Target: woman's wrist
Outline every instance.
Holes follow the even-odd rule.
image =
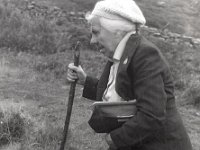
[[[87,75],[86,73],[83,73],[83,77],[80,79],[79,77],[77,83],[83,86],[84,86],[86,81]]]

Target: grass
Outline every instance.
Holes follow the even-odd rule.
[[[73,23],[66,22],[67,18],[58,17],[53,15],[53,18],[48,18],[44,15],[36,12],[36,16],[31,14],[35,10],[27,10],[27,5],[22,0],[17,3],[13,0],[8,3],[2,0],[0,2],[0,28],[2,29],[0,35],[0,47],[8,47],[11,51],[20,52],[20,51],[24,52],[28,52],[34,54],[51,54],[60,51],[65,51],[66,49],[70,49],[73,45],[65,43],[70,43],[76,38],[77,40],[77,34],[81,35],[85,34],[85,31],[77,25],[71,24]],[[83,43],[87,37],[87,36],[83,37],[80,37],[80,39]],[[63,25],[61,28],[59,21],[62,21],[63,18]],[[15,6],[20,5],[20,8]]]
[[[62,137],[69,88],[69,84],[66,80],[66,75],[67,65],[73,61],[72,52],[73,47],[77,40],[81,41],[81,64],[86,72],[95,76],[99,77],[105,64],[105,60],[94,48],[89,45],[89,40],[90,36],[88,30],[85,25],[71,22],[65,18],[54,17],[53,19],[48,19],[44,16],[35,17],[30,15],[27,11],[21,14],[21,8],[25,8],[25,4],[23,0],[18,1],[12,0],[8,2],[4,0],[0,0],[0,26],[2,30],[0,34],[0,102],[2,118],[7,122],[11,121],[9,125],[15,134],[7,134],[6,143],[0,149],[7,150],[54,150],[59,148]],[[200,138],[199,125],[199,90],[200,54],[198,50],[189,47],[183,44],[179,45],[165,42],[154,37],[143,31],[143,33],[146,37],[157,45],[163,52],[171,67],[175,83],[177,101],[179,109],[182,115],[193,144],[194,150],[198,150],[200,146],[198,140]],[[90,106],[92,102],[81,97],[82,93],[82,87],[77,86],[70,126],[68,141],[67,140],[66,149],[75,150],[103,150],[107,148],[103,134],[95,134],[88,126],[87,121],[90,115]],[[146,0],[137,1],[147,16],[149,25],[161,28],[170,20],[170,25],[168,29],[178,32],[186,33],[185,26],[186,22],[182,22],[185,18],[190,21],[196,17],[187,17],[193,13],[185,1],[171,1],[165,7],[158,7],[156,2],[152,0],[148,1],[148,6]],[[68,11],[77,10],[84,11],[90,9],[94,2],[90,0],[86,2],[81,0],[67,1],[59,0],[57,1],[50,0],[46,1],[35,1],[50,8],[55,4]],[[198,21],[191,25],[191,31],[194,29],[198,31]],[[9,130],[5,130],[8,126],[0,125],[0,131],[6,132]],[[197,32],[189,34],[196,36]],[[182,12],[183,6],[185,7],[183,13]],[[19,127],[18,131],[14,130]],[[181,18],[179,22],[176,21]]]
[[[14,105],[15,107],[20,106],[21,110],[26,114],[25,118],[30,121],[28,126],[24,126],[26,131],[24,135],[19,142],[12,141],[8,146],[2,147],[5,149],[12,149],[13,146],[20,147],[16,149],[29,150],[45,150],[58,149],[60,145],[64,125],[64,121],[66,113],[66,104],[69,86],[64,79],[55,77],[54,70],[48,70],[48,66],[47,68],[49,76],[45,76],[45,73],[37,70],[35,66],[41,65],[41,59],[43,64],[49,61],[59,60],[68,64],[72,59],[68,53],[72,54],[71,51],[61,53],[60,55],[56,54],[51,56],[34,56],[23,52],[19,55],[13,56],[13,52],[8,54],[5,51],[0,54],[5,62],[10,62],[5,64],[3,68],[6,68],[7,72],[2,71],[1,86],[0,88],[2,93],[1,101],[5,101],[8,106]],[[68,142],[66,145],[69,149],[87,149],[94,149],[97,145],[103,149],[107,146],[104,141],[102,141],[101,135],[95,135],[88,125],[86,117],[90,115],[89,105],[92,103],[89,101],[81,102],[81,87],[78,86],[71,121]],[[101,55],[95,57],[96,53],[91,51],[89,56],[93,55],[90,60],[82,62],[84,67],[88,67],[87,71],[91,71],[92,65],[97,65],[98,63],[91,64],[91,61],[95,62],[95,59],[103,59]],[[80,53],[83,60],[88,57],[88,51],[84,51]],[[13,68],[17,68],[14,75],[12,72]],[[103,64],[98,66],[101,71]],[[95,73],[99,76],[100,71]],[[96,68],[92,68],[93,72]]]
[[[157,5],[160,1],[150,0],[135,0],[137,3],[141,8],[147,20],[147,25],[161,29],[166,25],[169,24],[166,29],[170,31],[178,33],[185,34],[189,36],[200,37],[199,31],[200,31],[199,23],[200,23],[198,19],[197,19],[200,15],[199,11],[200,7],[200,2],[197,0],[175,0],[177,1],[171,0],[168,1],[164,0],[160,2],[162,2],[166,3],[162,6]],[[97,0],[86,0],[88,1],[79,0],[67,1],[63,0],[47,0],[49,1],[55,5],[56,5],[67,11],[87,11],[92,9]]]
[[[161,1],[165,3],[163,7],[159,7],[158,5],[159,1],[149,0],[136,0],[136,1],[141,8],[145,15],[147,19],[147,25],[161,29],[166,25],[169,24],[166,29],[173,32],[178,33],[184,34],[190,36],[200,37],[199,33],[200,29],[198,26],[199,22],[195,20],[200,16],[199,12],[198,11],[200,7],[200,2],[192,0],[175,0],[177,1],[169,0],[170,1],[162,0],[164,1]]]
[[[0,127],[0,146],[14,142],[20,142],[25,133],[25,124],[29,121],[25,119],[24,115],[19,107],[19,105],[14,104],[16,103],[10,103],[8,106],[6,101],[1,101],[0,106]]]
[[[9,62],[4,65],[4,67],[10,75],[4,74],[2,79],[0,88],[2,93],[2,100],[6,102],[8,106],[12,105],[21,107],[26,116],[25,115],[26,120],[30,120],[30,126],[25,126],[26,132],[23,137],[23,142],[10,142],[12,143],[4,148],[7,149],[12,149],[13,147],[24,150],[51,150],[59,149],[61,138],[62,140],[62,134],[66,112],[66,104],[69,87],[69,84],[65,82],[64,78],[55,78],[54,73],[55,67],[53,70],[46,68],[48,72],[45,77],[45,71],[38,71],[36,68],[42,64],[49,64],[49,62],[54,62],[66,64],[72,61],[71,51],[55,54],[45,56],[34,56],[23,52],[19,55],[13,56],[13,54],[8,54],[4,52],[1,55],[5,62]],[[68,141],[66,145],[66,149],[83,150],[87,149],[91,150],[95,149],[102,150],[108,147],[103,139],[104,135],[94,133],[88,126],[87,121],[90,114],[90,110],[89,107],[92,102],[85,99],[81,98],[82,88],[77,86],[70,126]],[[190,85],[193,88],[192,80],[195,84],[195,78],[191,78],[186,72],[185,68],[176,64],[172,67],[180,67],[176,68],[184,72],[185,70],[183,79],[185,83],[181,88],[176,87],[176,96],[179,103],[188,102],[183,105],[179,105],[183,118],[195,149],[198,150],[198,140],[195,140],[200,136],[198,133],[199,128],[198,123],[199,117],[193,114],[199,111],[195,109],[193,105],[193,98],[198,97],[198,92],[194,93],[190,93],[190,92],[186,85]],[[105,61],[101,55],[94,51],[82,51],[81,54],[82,65],[87,72],[92,72],[97,76],[99,76]],[[172,57],[171,63],[177,62],[172,59],[180,60],[182,64],[185,61],[182,56],[184,56],[181,51],[175,48],[173,54],[177,53],[181,57]],[[11,73],[14,68],[18,68],[23,67],[19,69],[16,69],[15,74]],[[166,56],[172,56],[166,50]],[[189,96],[190,98],[183,100],[181,98],[185,97]],[[196,57],[192,62],[199,61]],[[188,111],[187,106],[190,106],[189,110],[193,112]],[[181,95],[181,93],[185,93],[187,95]],[[160,41],[160,44],[165,44]],[[45,80],[46,77],[50,80]],[[195,90],[198,91],[198,86]],[[178,70],[176,73],[178,76]]]

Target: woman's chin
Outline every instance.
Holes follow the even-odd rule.
[[[113,58],[112,58],[105,56],[108,61],[113,62],[114,62]]]
[[[108,60],[112,62],[113,62],[112,55],[113,54],[107,53],[102,49],[101,51],[100,49],[100,53],[103,54],[104,57]]]

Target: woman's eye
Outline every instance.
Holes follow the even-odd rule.
[[[100,32],[93,30],[92,29],[92,33],[96,35],[97,34]]]

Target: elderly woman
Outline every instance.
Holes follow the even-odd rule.
[[[91,43],[98,43],[102,48],[100,51],[107,57],[108,61],[100,79],[98,79],[88,76],[83,70],[81,66],[76,67],[71,63],[69,65],[68,76],[67,75],[68,80],[72,82],[78,79],[78,83],[84,85],[83,97],[98,101],[105,101],[109,102],[118,101],[127,101],[136,99],[136,104],[137,110],[136,115],[126,122],[119,128],[112,131],[105,137],[110,149],[117,150],[192,150],[191,144],[175,104],[174,90],[171,73],[167,64],[159,49],[153,44],[138,34],[139,25],[140,26],[145,24],[145,19],[140,9],[133,0],[105,0],[97,2],[91,14],[89,14],[86,18],[91,26],[91,35],[92,33]]]

